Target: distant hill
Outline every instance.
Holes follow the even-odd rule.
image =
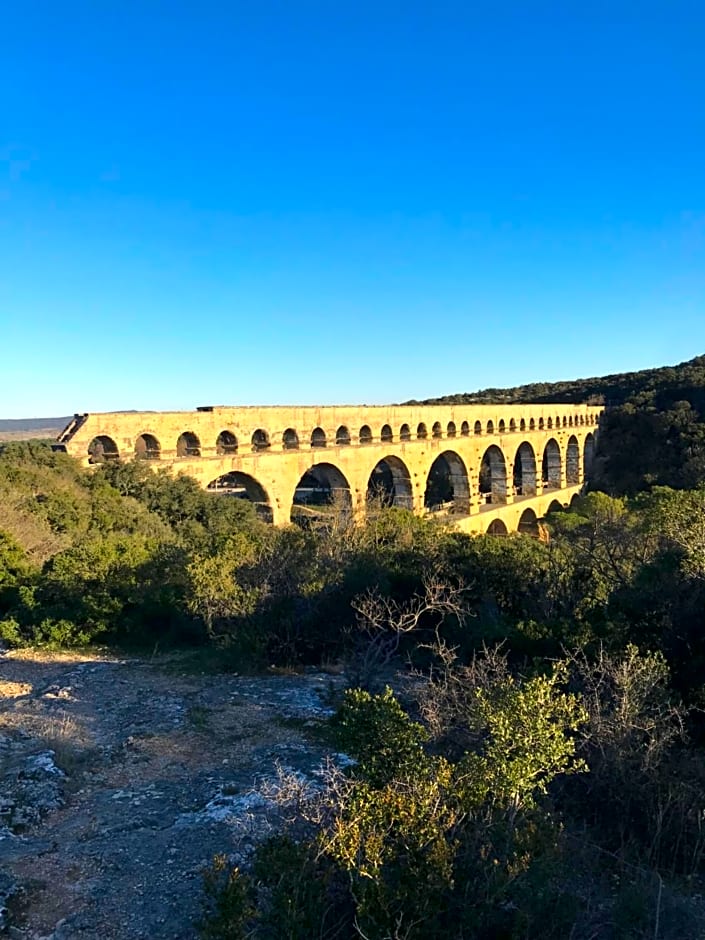
[[[566,402],[575,403],[580,402],[603,403],[609,406],[621,405],[629,401],[636,402],[645,396],[652,399],[652,404],[660,408],[666,408],[678,401],[688,400],[695,406],[699,401],[701,413],[705,414],[705,354],[676,365],[596,377],[545,383],[533,383],[510,388],[491,388],[423,400],[422,404],[439,404],[536,402],[541,403]]]
[[[21,440],[36,438],[54,438],[68,423],[71,417],[51,417],[43,418],[0,419],[0,441]]]

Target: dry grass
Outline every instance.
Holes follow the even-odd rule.
[[[47,748],[53,751],[55,764],[69,777],[76,777],[97,760],[98,752],[86,730],[68,714],[62,712],[55,716],[40,720],[35,723],[37,736]]]

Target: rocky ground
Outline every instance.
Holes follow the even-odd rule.
[[[106,940],[177,940],[197,937],[196,922],[200,913],[202,870],[216,854],[245,855],[268,828],[268,808],[252,792],[257,783],[273,775],[278,765],[310,776],[326,755],[313,730],[326,713],[330,694],[343,683],[340,677],[320,674],[251,676],[190,674],[179,659],[129,660],[96,655],[39,654],[25,651],[0,654],[0,908],[0,927],[11,937],[33,940],[71,940],[78,937]]]

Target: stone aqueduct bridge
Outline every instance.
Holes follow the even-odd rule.
[[[583,405],[525,404],[511,405],[268,407],[204,407],[188,412],[122,412],[78,414],[57,439],[56,447],[82,459],[86,465],[112,459],[145,459],[174,473],[184,472],[209,489],[252,499],[266,518],[280,525],[295,517],[320,512],[322,503],[334,498],[363,513],[371,494],[419,513],[438,512],[452,515],[460,529],[477,532],[536,531],[536,520],[579,493],[591,462],[602,408]]]

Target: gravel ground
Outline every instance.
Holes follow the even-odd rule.
[[[216,853],[245,856],[268,829],[267,807],[251,793],[256,782],[274,774],[278,764],[310,777],[326,754],[311,738],[310,730],[326,713],[327,695],[342,684],[341,677],[316,674],[283,676],[187,675],[173,659],[144,660],[20,651],[0,655],[0,899],[5,895],[8,910],[0,911],[0,925],[9,936],[29,940],[88,938],[135,940],[196,938],[201,894],[201,872]]]

